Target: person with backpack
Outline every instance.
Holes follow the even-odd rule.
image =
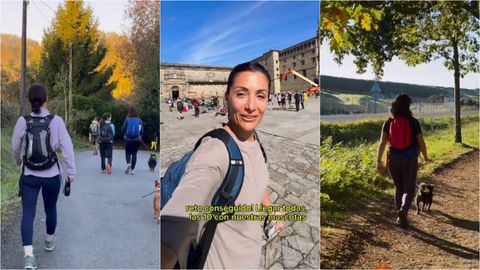
[[[254,131],[260,123],[267,108],[271,78],[264,67],[257,63],[248,62],[235,66],[229,76],[224,100],[228,108],[228,121],[223,127],[209,132],[198,141],[194,149],[168,168],[161,182],[161,269],[171,269],[176,265],[180,268],[220,269],[259,268],[262,244],[262,229],[263,221],[249,221],[229,220],[221,222],[203,219],[199,221],[191,221],[185,207],[196,205],[204,207],[209,205],[224,206],[259,204],[272,205],[267,189],[269,174],[263,149]],[[277,230],[282,230],[284,224],[278,223]],[[255,213],[234,213],[238,215],[259,214]],[[175,185],[168,185],[174,180],[179,180]]]
[[[90,136],[90,140],[92,144],[93,150],[93,155],[98,155],[97,138],[99,134],[99,125],[98,118],[99,117],[95,116],[91,123],[89,128],[90,130],[89,134]]]
[[[178,99],[176,102],[177,107],[178,115],[177,119],[182,120],[183,118],[183,113],[182,115],[183,109],[183,103],[181,99]]]
[[[73,144],[62,118],[57,115],[51,115],[47,108],[47,88],[40,84],[33,84],[28,91],[28,99],[32,108],[32,114],[19,117],[15,126],[12,138],[12,152],[16,164],[21,166],[22,170],[19,182],[19,195],[21,199],[22,209],[21,234],[24,252],[24,269],[36,269],[37,265],[32,246],[34,220],[36,211],[38,195],[41,189],[46,217],[46,224],[45,251],[53,251],[55,244],[55,236],[57,221],[57,212],[56,205],[62,183],[60,165],[55,151],[60,148],[66,167],[66,182],[71,183],[74,179],[76,172]]]
[[[396,222],[402,229],[408,229],[409,226],[407,218],[410,207],[415,194],[416,182],[418,167],[418,160],[419,152],[421,152],[426,163],[428,160],[427,151],[419,121],[413,117],[410,109],[411,101],[410,97],[405,94],[400,94],[395,99],[390,109],[391,116],[383,125],[381,136],[381,141],[378,148],[377,157],[377,172],[382,173],[387,167],[395,186],[395,204],[398,217]],[[387,141],[390,146],[387,155],[387,166],[383,165],[382,159]]]
[[[102,119],[100,123],[100,128],[99,143],[101,162],[101,169],[102,173],[111,174],[112,170],[112,159],[113,145],[115,134],[115,128],[111,120],[112,117],[110,113],[104,113]],[[105,164],[105,159],[107,159],[107,164]]]
[[[126,174],[135,175],[134,171],[136,163],[137,158],[137,154],[141,141],[142,143],[143,129],[143,125],[142,121],[138,116],[136,108],[131,105],[128,110],[128,115],[123,124],[122,129],[122,134],[124,134],[125,144],[125,154],[127,165],[125,172]]]

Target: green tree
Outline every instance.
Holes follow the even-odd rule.
[[[145,135],[147,139],[150,139],[153,133],[159,129],[159,73],[160,63],[159,46],[160,42],[159,5],[159,1],[130,1],[127,8],[126,14],[130,24],[130,28],[127,32],[128,41],[127,45],[128,58],[132,60],[127,68],[130,69],[134,79],[133,90],[130,100],[137,105],[140,115],[145,123]]]
[[[66,98],[65,80],[59,80],[58,74],[64,74],[68,79],[70,59],[72,67],[72,83],[73,95],[91,96],[92,95],[107,101],[112,99],[111,92],[116,85],[108,83],[109,79],[112,74],[113,67],[102,69],[98,68],[106,53],[105,41],[100,38],[97,21],[93,16],[92,10],[81,1],[67,1],[58,7],[55,18],[51,25],[44,33],[42,43],[43,49],[40,61],[40,67],[39,78],[50,90],[51,98]],[[69,110],[72,114],[74,109],[69,107]],[[69,123],[73,123],[73,119],[69,119]]]
[[[383,2],[348,2],[324,3],[322,13],[337,15],[332,10],[339,9],[348,15],[343,21],[334,20],[339,16],[331,16],[336,24],[342,31],[342,35],[336,34],[335,29],[329,27],[328,21],[321,25],[321,30],[325,37],[340,39],[342,46],[330,46],[337,55],[336,60],[340,63],[344,55],[350,53],[355,56],[359,74],[363,73],[370,62],[378,79],[382,76],[384,63],[390,61],[393,56],[397,56],[411,66],[436,60],[442,58],[445,68],[453,70],[455,109],[455,142],[462,143],[460,108],[460,78],[471,72],[479,72],[480,66],[478,59],[478,53],[480,48],[479,25],[479,1],[385,1]],[[373,30],[367,29],[362,24],[357,22],[349,11],[356,9],[360,6],[375,9],[381,14],[374,19],[378,19]]]

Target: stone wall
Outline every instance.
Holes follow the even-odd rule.
[[[172,97],[172,90],[178,89],[180,98],[187,96],[188,97],[205,97],[213,95],[223,95],[227,85],[228,75],[230,74],[231,68],[227,67],[220,67],[200,65],[176,64],[170,64],[162,63],[160,70],[160,94],[162,99]]]

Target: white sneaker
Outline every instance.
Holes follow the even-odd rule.
[[[131,165],[129,164],[128,163],[126,170],[125,169],[125,174],[129,174],[131,169]]]
[[[134,170],[130,170],[130,175],[134,175],[135,174]]]

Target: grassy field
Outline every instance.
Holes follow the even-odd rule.
[[[340,218],[348,211],[359,205],[359,201],[375,193],[386,193],[391,194],[393,190],[393,185],[388,175],[379,175],[375,172],[376,164],[376,155],[381,127],[384,120],[371,120],[353,123],[331,124],[321,124],[321,133],[322,139],[320,155],[321,179],[321,203],[322,219]],[[435,171],[475,148],[479,148],[479,129],[478,116],[463,117],[462,126],[463,144],[454,144],[453,139],[453,117],[427,118],[420,119],[424,134],[428,152],[431,162],[426,164],[421,160],[419,170],[419,180],[425,179]]]
[[[335,112],[336,113],[373,113],[375,110],[375,103],[373,99],[370,95],[352,94],[344,94],[325,91],[321,91],[322,104],[322,111],[327,114]],[[376,105],[377,107],[377,112],[387,112],[390,107],[390,103],[384,100],[379,100]]]
[[[1,128],[1,219],[8,215],[13,206],[19,203],[19,197],[17,197],[18,189],[18,182],[20,174],[20,167],[14,164],[11,147],[11,138],[13,133],[13,129],[9,127]],[[88,149],[88,144],[85,138],[73,138],[73,142],[75,151],[82,151]],[[61,154],[59,154],[59,158],[62,159]]]

